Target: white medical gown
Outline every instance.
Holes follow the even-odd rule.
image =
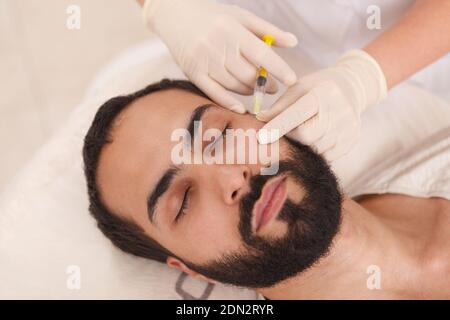
[[[363,47],[389,28],[394,23],[414,4],[415,0],[272,0],[222,0],[223,3],[235,4],[250,11],[274,24],[284,30],[294,33],[300,39],[297,47],[291,50],[281,50],[280,54],[291,64],[299,76],[317,69],[332,65],[346,50]],[[416,74],[408,80],[436,94],[450,103],[450,54],[447,55]],[[366,22],[374,13],[379,8],[381,29],[369,29]],[[420,43],[417,43],[417,49],[423,50]]]

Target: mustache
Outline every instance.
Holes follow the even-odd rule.
[[[250,178],[250,190],[247,194],[242,197],[240,204],[240,213],[239,232],[243,241],[248,244],[252,243],[252,236],[251,225],[253,209],[257,200],[261,197],[262,190],[265,184],[269,179],[273,177],[268,175],[257,175]]]
[[[242,240],[248,244],[254,243],[255,239],[253,239],[252,234],[251,226],[253,211],[255,205],[257,201],[261,196],[262,190],[267,181],[275,177],[283,175],[292,170],[292,166],[296,164],[291,163],[292,161],[287,160],[285,161],[281,161],[278,163],[279,169],[276,175],[255,175],[250,178],[249,186],[250,191],[241,198],[240,205],[240,217],[239,228]]]

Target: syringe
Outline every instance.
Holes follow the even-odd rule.
[[[267,78],[268,74],[266,69],[261,66],[258,71],[255,88],[254,87],[253,104],[253,113],[258,114],[261,110],[267,82]],[[274,40],[274,36],[269,34],[265,34],[262,39],[270,48]]]

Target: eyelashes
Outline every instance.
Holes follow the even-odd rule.
[[[186,214],[186,210],[188,209],[189,201],[189,192],[191,188],[192,187],[188,187],[185,192],[182,203],[181,207],[175,219],[175,222],[179,222],[177,221]]]

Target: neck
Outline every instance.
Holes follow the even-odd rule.
[[[259,293],[270,299],[289,299],[329,297],[342,296],[346,291],[351,297],[360,288],[367,291],[368,267],[375,265],[382,270],[391,270],[404,267],[399,265],[399,261],[406,261],[405,253],[401,246],[401,240],[379,219],[372,213],[351,199],[345,198],[342,211],[342,220],[340,229],[334,240],[328,255],[322,258],[312,267],[293,277],[271,287],[258,289]],[[388,279],[383,278],[383,292],[386,288],[385,284]]]

